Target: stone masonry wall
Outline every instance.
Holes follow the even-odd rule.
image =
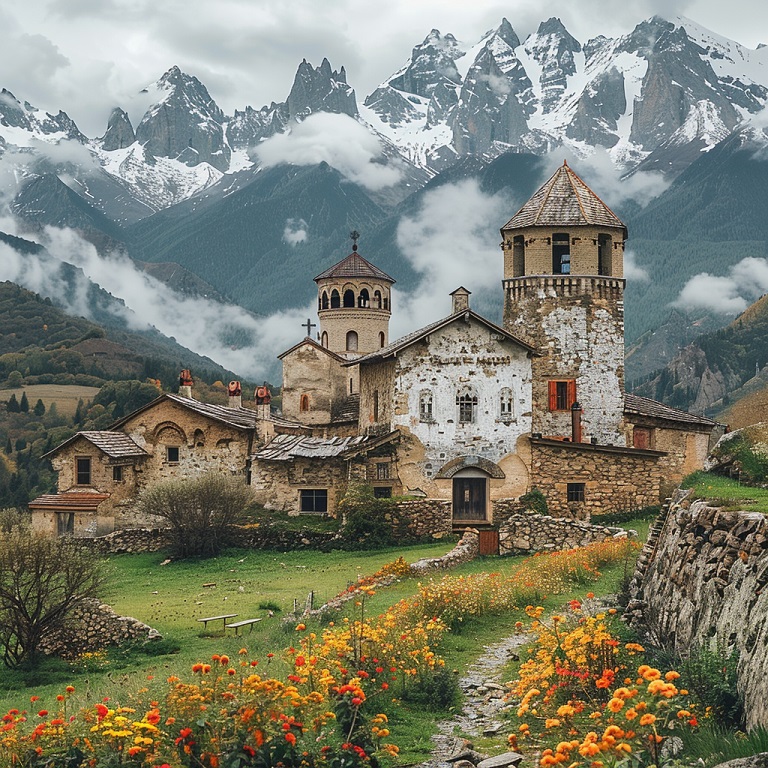
[[[632,599],[628,607],[630,621],[645,628],[653,641],[684,655],[697,646],[738,650],[739,689],[744,698],[748,727],[768,726],[768,589],[768,518],[758,513],[711,507],[704,501],[691,501],[678,493],[654,527],[642,554],[630,590]]]
[[[110,646],[132,641],[148,641],[161,638],[158,632],[146,624],[134,618],[120,616],[109,606],[94,599],[84,600],[73,612],[65,630],[45,638],[41,648],[44,653],[72,659],[86,652],[92,652]]]
[[[545,551],[556,551],[570,549],[609,539],[627,538],[628,532],[621,528],[600,526],[582,522],[555,518],[530,512],[520,512],[511,514],[501,526],[499,532],[499,554],[506,555]]]
[[[415,538],[437,537],[452,532],[452,507],[451,502],[437,499],[418,499],[420,500],[399,502],[397,506],[401,518],[405,524],[408,534]]]

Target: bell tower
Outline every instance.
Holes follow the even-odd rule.
[[[628,229],[565,162],[555,173],[501,229],[504,258],[504,326],[539,350],[541,356],[533,358],[533,433],[556,437],[572,437],[572,406],[582,409],[583,440],[612,445],[623,445],[624,375],[624,304],[623,253]]]
[[[391,311],[391,287],[396,281],[358,254],[358,233],[354,230],[350,235],[353,241],[352,253],[314,278],[318,288],[318,312],[321,346],[342,357],[352,359],[375,351],[389,344],[388,328]]]

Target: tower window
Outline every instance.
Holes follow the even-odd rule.
[[[422,422],[433,422],[433,396],[431,391],[425,390],[420,393],[419,402],[419,417]]]
[[[363,288],[360,292],[358,299],[358,308],[366,308],[370,306],[370,302],[369,293],[367,289]]]
[[[598,274],[608,276],[612,275],[612,237],[601,233],[598,237]]]
[[[325,348],[328,348],[328,333],[324,331],[322,334],[321,341],[321,346]]]
[[[570,274],[571,270],[570,243],[570,239],[568,233],[554,233],[552,237],[552,252],[553,274]]]
[[[331,293],[331,297],[330,302],[331,308],[340,308],[341,304],[340,293],[334,288]]]
[[[374,293],[374,305],[376,309],[382,309],[382,296],[380,291],[376,290]]]
[[[324,310],[329,308],[329,300],[328,295],[324,290],[321,297],[320,307]]]
[[[355,307],[355,297],[354,293],[351,289],[347,289],[343,295],[343,307],[348,308],[350,307],[353,308]]]
[[[524,236],[518,235],[513,238],[513,276],[517,277],[525,275],[525,241]]]
[[[476,419],[476,414],[478,402],[477,396],[470,392],[467,392],[457,395],[456,401],[459,411],[459,423],[464,424],[474,423]]]
[[[346,350],[350,352],[356,352],[358,349],[358,336],[357,332],[353,331],[348,331],[346,335]]]
[[[585,483],[567,483],[567,502],[585,502]]]
[[[300,398],[300,412],[308,412],[310,409],[310,402],[308,394],[302,394]]]
[[[500,398],[499,402],[500,410],[500,419],[503,421],[510,421],[514,418],[513,407],[514,402],[511,388],[503,388],[500,393]]]
[[[573,378],[569,380],[551,381],[548,382],[548,402],[550,411],[562,411],[569,410],[576,400],[576,382]]]
[[[383,306],[384,310],[388,310],[389,308],[389,300],[388,296],[385,296],[383,300]]]
[[[379,342],[380,348],[384,348],[386,341],[384,332],[380,332],[379,335]]]

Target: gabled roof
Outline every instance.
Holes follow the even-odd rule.
[[[297,458],[324,459],[341,457],[348,458],[399,438],[399,432],[395,431],[379,437],[369,435],[326,438],[322,438],[299,435],[278,435],[269,443],[253,455],[253,459],[268,461],[289,461]]]
[[[303,345],[307,344],[325,353],[337,361],[344,361],[346,359],[324,347],[310,337],[305,337],[305,338],[284,352],[278,355],[278,359],[282,359]]]
[[[255,429],[257,417],[255,410],[209,404],[175,394],[166,393],[122,418],[110,426],[110,430],[116,430],[137,415],[152,408],[164,400],[169,400],[189,410],[236,429],[245,430]]]
[[[380,280],[391,283],[396,283],[394,279],[362,257],[357,251],[353,252],[333,266],[318,275],[314,279],[316,282],[323,279],[330,278],[371,278]]]
[[[610,209],[565,162],[555,173],[503,227],[502,231],[532,226],[565,227],[590,225],[619,228],[623,229],[626,238],[626,227]]]
[[[142,457],[149,454],[142,448],[129,436],[121,432],[103,431],[81,431],[41,457],[45,458],[55,453],[69,445],[79,438],[83,438],[91,443],[109,457],[116,459]]]
[[[715,427],[718,423],[705,417],[697,416],[669,406],[654,400],[628,393],[625,396],[624,414],[641,416],[654,418],[711,428]]]
[[[91,492],[67,492],[58,494],[45,494],[29,502],[28,506],[32,509],[57,509],[80,510],[95,510],[101,502],[109,498],[110,494]]]
[[[499,335],[534,354],[539,354],[538,350],[502,328],[496,325],[470,309],[466,309],[435,322],[404,336],[387,346],[349,362],[345,363],[346,366],[376,362],[396,355],[402,350],[423,339],[432,333],[460,319],[471,319],[484,325],[494,333]]]

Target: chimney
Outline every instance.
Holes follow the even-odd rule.
[[[582,443],[582,418],[583,410],[578,401],[574,401],[571,407],[572,427],[572,434],[571,441],[574,443]]]
[[[179,383],[179,395],[192,399],[192,394],[193,378],[189,369],[184,369],[180,372]]]
[[[242,401],[241,396],[242,392],[241,383],[238,381],[230,381],[228,385],[229,407],[234,408],[242,408]]]
[[[271,399],[271,393],[266,381],[262,385],[255,388],[254,399],[256,405],[257,419],[261,421],[269,421],[271,413],[270,405]]]
[[[469,296],[472,293],[462,286],[461,286],[450,294],[452,298],[452,314],[456,314],[465,311],[469,309]]]

